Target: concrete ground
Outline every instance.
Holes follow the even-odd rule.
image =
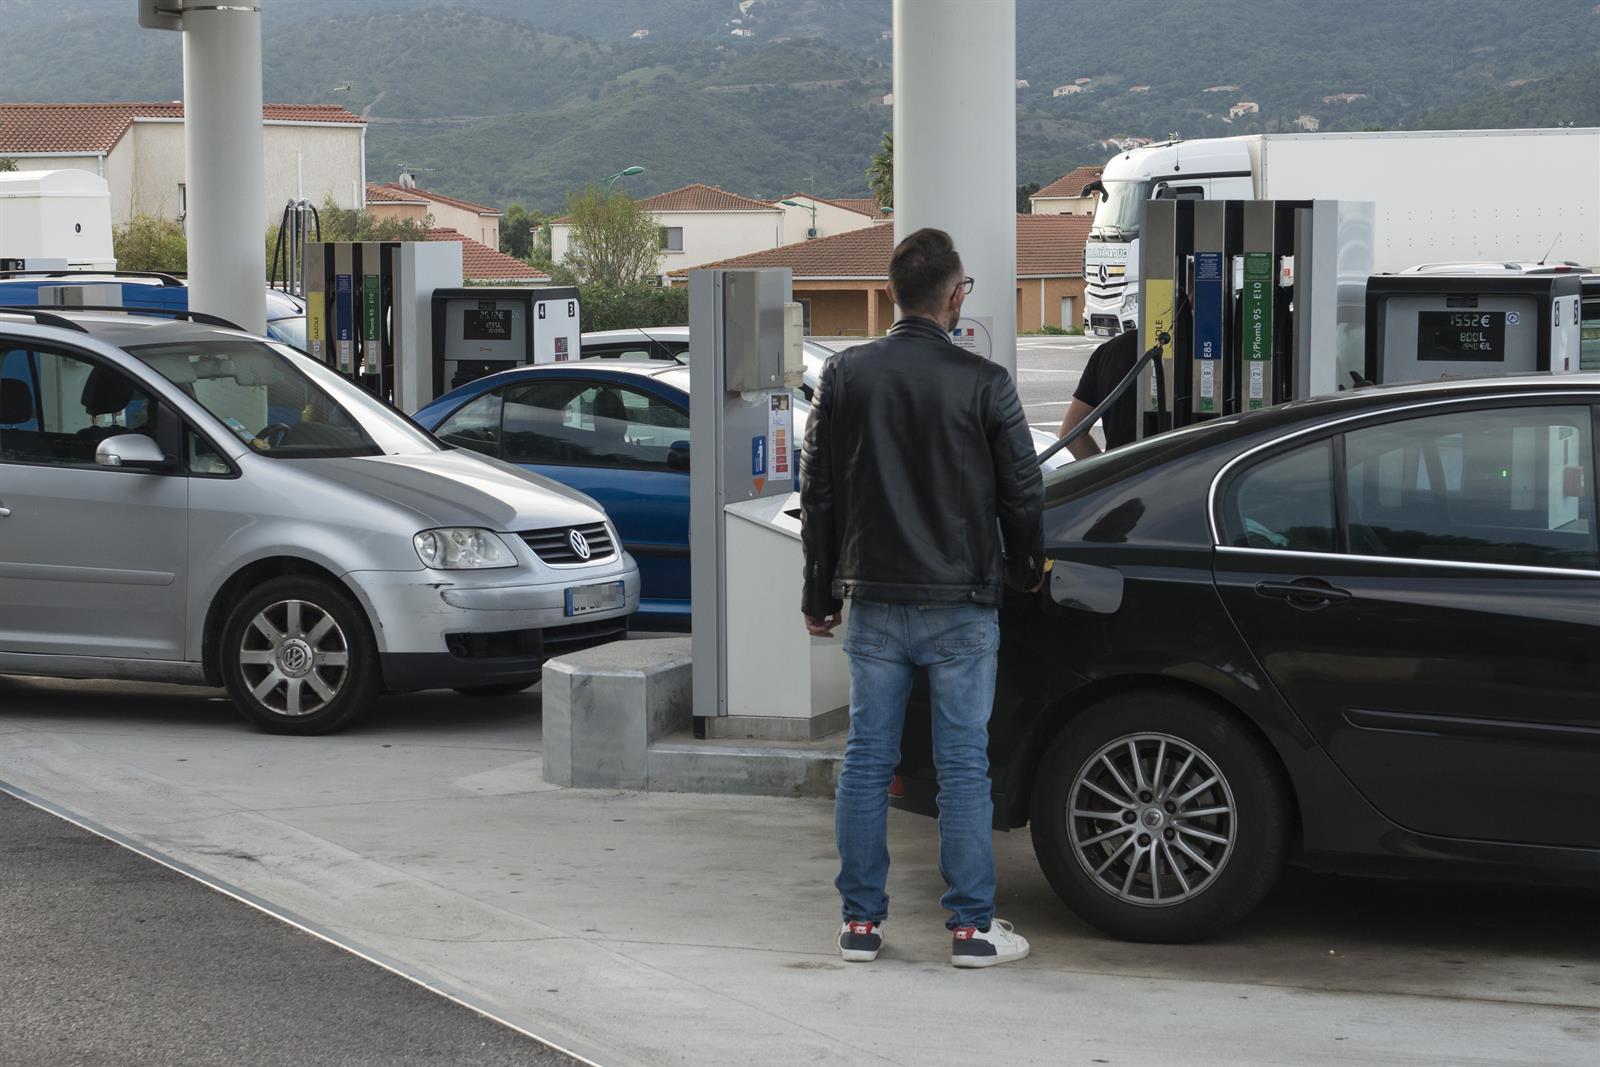
[[[281,738],[254,733],[210,690],[0,678],[0,777],[316,924],[329,934],[457,991],[513,1022],[603,1064],[932,1064],[1353,1063],[1594,1064],[1600,1043],[1600,941],[1595,894],[1344,879],[1291,871],[1262,911],[1216,942],[1191,946],[1139,946],[1107,941],[1062,908],[1039,875],[1026,832],[999,837],[1000,911],[1034,942],[1032,959],[988,972],[959,972],[948,966],[932,821],[894,814],[889,945],[876,965],[842,965],[831,943],[837,923],[831,805],[822,801],[560,790],[541,783],[538,694],[474,702],[441,693],[391,699],[351,732],[320,739]]]

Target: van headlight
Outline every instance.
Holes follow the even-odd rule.
[[[500,539],[491,531],[479,528],[441,528],[417,533],[413,539],[414,547],[423,565],[435,569],[487,569],[517,566],[515,558]]]

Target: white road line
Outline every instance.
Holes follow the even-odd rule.
[[[1066,400],[1062,401],[1033,403],[1023,405],[1025,409],[1070,406],[1071,400]]]

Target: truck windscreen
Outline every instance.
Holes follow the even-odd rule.
[[[1105,180],[1104,184],[1107,196],[1096,207],[1091,229],[1091,233],[1097,236],[1135,236],[1137,232],[1142,204],[1148,198],[1150,187],[1149,182],[1128,180]]]

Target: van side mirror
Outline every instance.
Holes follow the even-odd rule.
[[[669,449],[667,456],[668,469],[686,472],[690,470],[690,443],[686,441],[673,442]]]
[[[129,433],[106,438],[97,445],[95,453],[95,463],[100,466],[129,468],[140,470],[159,470],[168,466],[168,460],[157,443],[146,434]]]

